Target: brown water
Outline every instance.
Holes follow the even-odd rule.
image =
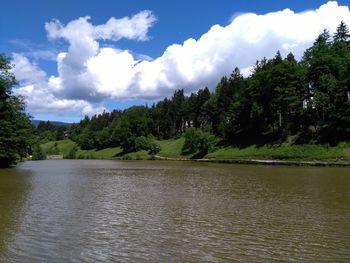
[[[164,162],[149,161],[125,162],[88,160],[74,161],[50,161],[26,162],[13,169],[0,170],[0,262],[350,262],[350,169],[340,168],[306,168],[232,165],[185,162]]]

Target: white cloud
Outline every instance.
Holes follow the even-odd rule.
[[[54,40],[59,38],[63,38],[69,42],[69,46],[68,51],[57,55],[57,68],[59,75],[47,77],[46,73],[38,68],[38,66],[32,63],[25,57],[19,54],[13,54],[13,63],[16,65],[13,71],[22,86],[14,92],[25,97],[28,110],[32,113],[56,113],[60,114],[79,111],[84,115],[92,115],[107,110],[99,103],[103,98],[108,97],[111,90],[110,86],[112,82],[120,82],[113,75],[110,68],[106,67],[106,63],[100,63],[105,59],[110,60],[108,54],[117,54],[117,65],[121,65],[116,69],[120,69],[124,75],[123,68],[120,63],[124,63],[129,52],[120,52],[119,56],[117,51],[109,48],[99,49],[99,43],[95,40],[102,39],[118,40],[122,38],[132,39],[143,41],[148,39],[147,32],[156,20],[153,14],[149,11],[143,11],[130,18],[126,17],[119,19],[112,18],[105,24],[97,26],[93,26],[89,21],[89,17],[85,17],[72,21],[65,26],[57,20],[46,23],[45,26],[49,39]],[[90,64],[95,65],[95,70],[89,70]],[[115,62],[112,55],[111,64]]]
[[[143,11],[133,16],[119,19],[112,18],[104,24],[95,26],[90,23],[88,17],[80,18],[64,25],[57,20],[45,24],[49,39],[64,38],[69,44],[68,50],[58,55],[57,61],[58,75],[49,78],[33,64],[35,76],[28,76],[28,72],[19,64],[16,76],[28,85],[32,84],[33,88],[20,88],[19,93],[26,93],[30,97],[37,89],[47,92],[55,100],[80,101],[88,104],[101,102],[105,99],[156,98],[170,95],[175,89],[183,88],[189,92],[205,86],[213,87],[223,75],[228,75],[236,65],[241,68],[243,73],[247,75],[257,59],[274,56],[277,50],[281,50],[282,56],[292,51],[297,58],[301,57],[304,50],[311,45],[319,33],[325,28],[333,32],[342,19],[350,26],[350,14],[348,6],[340,6],[335,1],[322,5],[319,9],[296,13],[288,9],[261,15],[250,13],[235,15],[231,23],[226,26],[215,25],[198,39],[189,39],[180,44],[169,45],[161,56],[152,60],[148,58],[144,60],[127,50],[120,50],[110,47],[100,47],[99,40],[111,40],[116,41],[122,38],[144,41],[148,39],[148,30],[154,24],[156,19],[150,11]],[[89,111],[89,107],[85,105],[85,112]]]
[[[156,19],[152,12],[145,10],[131,17],[126,17],[119,19],[111,18],[105,24],[94,26],[88,21],[90,17],[83,17],[70,22],[65,27],[57,19],[45,24],[49,39],[63,38],[69,42],[69,47],[67,52],[59,54],[57,62],[61,88],[59,89],[61,93],[56,95],[62,97],[92,101],[102,101],[104,98],[109,97],[113,94],[115,89],[122,91],[126,89],[132,77],[129,71],[135,63],[134,58],[126,51],[122,52],[109,48],[100,48],[97,40],[101,39],[106,40],[112,40],[116,41],[122,38],[138,40],[143,41],[148,39],[147,33],[150,27],[155,23]]]
[[[228,75],[237,65],[246,75],[258,59],[274,56],[278,49],[284,56],[291,51],[300,59],[305,49],[311,45],[319,33],[325,28],[333,32],[342,19],[350,26],[350,15],[349,8],[345,6],[340,6],[335,2],[329,2],[316,10],[312,10],[299,13],[295,13],[289,9],[262,15],[250,13],[239,15],[227,26],[214,25],[211,29],[197,40],[189,39],[182,44],[175,44],[168,47],[162,56],[150,62],[141,62],[133,68],[137,77],[132,84],[135,88],[134,95],[141,97],[169,95],[169,89],[185,88],[188,92],[207,85],[213,87],[223,75]]]
[[[81,41],[81,38],[85,39],[88,38],[96,40],[100,39],[117,41],[123,38],[142,41],[148,40],[148,31],[156,21],[156,18],[150,10],[144,10],[131,17],[126,17],[119,19],[113,17],[108,20],[105,24],[94,26],[89,22],[90,17],[88,16],[77,19],[70,22],[65,26],[57,19],[53,19],[52,21],[45,24],[45,28],[48,34],[48,38],[53,40],[59,38],[63,38],[72,43]]]
[[[39,69],[36,65],[31,63],[26,57],[18,54],[13,54],[13,63],[16,65],[13,71],[17,78],[23,85],[19,88],[14,90],[15,94],[24,96],[26,100],[26,105],[29,112],[33,114],[40,113],[51,113],[62,114],[68,112],[82,112],[81,117],[85,115],[92,115],[103,112],[106,109],[99,105],[94,105],[86,101],[82,100],[61,99],[54,95],[60,80],[58,77],[51,77],[47,79],[46,73]]]
[[[35,83],[35,84],[39,83],[44,84],[46,81],[46,73],[40,69],[39,70],[38,66],[32,63],[25,57],[21,55],[17,54],[13,54],[12,58],[12,62],[15,66],[13,70],[14,75],[15,74],[17,81],[21,82],[21,83],[26,85]]]

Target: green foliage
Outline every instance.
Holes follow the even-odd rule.
[[[69,153],[73,148],[77,148],[76,154],[76,158],[79,159],[89,159],[91,156],[91,159],[112,159],[119,155],[122,151],[120,147],[108,148],[107,148],[100,150],[95,149],[87,150],[83,150],[74,142],[69,139],[64,139],[66,140],[63,140],[52,142],[45,143],[41,145],[44,151],[46,151],[53,148],[56,143],[57,143],[57,147],[60,153],[66,158]]]
[[[143,150],[147,150],[149,149],[149,145],[150,143],[146,137],[142,136],[135,138],[135,149],[136,151]]]
[[[318,141],[335,144],[340,140],[349,138],[350,116],[349,108],[350,104],[350,84],[349,80],[350,58],[349,40],[348,29],[344,22],[340,23],[334,36],[334,42],[326,41],[319,37],[320,40],[315,42],[313,46],[307,50],[303,63],[308,64],[306,75],[314,100],[312,104],[313,108],[309,111],[313,112],[313,116],[311,124],[318,128],[317,133]]]
[[[22,98],[11,95],[11,89],[16,83],[15,77],[10,70],[12,66],[8,58],[1,54],[0,55],[0,167],[6,167],[12,164],[16,163],[17,159],[27,156],[27,155],[30,150],[30,145],[33,140],[32,131],[29,116],[24,113],[24,105]]]
[[[125,133],[123,137],[122,135],[120,138],[120,146],[123,150],[123,151],[127,153],[128,152],[132,152],[136,150],[136,145],[135,138],[136,140],[135,136],[130,133]]]
[[[74,145],[69,151],[67,155],[64,155],[64,158],[67,159],[76,159],[77,157],[77,153],[78,149],[77,146]]]
[[[55,142],[50,148],[46,149],[46,154],[51,155],[56,155],[60,154],[60,150],[59,150],[57,142]]]
[[[183,146],[182,151],[183,154],[194,153],[198,151],[201,153],[205,154],[213,150],[216,143],[216,141],[215,137],[211,134],[207,132],[203,132],[203,131],[199,129],[191,128],[186,131],[185,136],[185,141]]]
[[[185,140],[184,144],[182,148],[182,153],[193,153],[197,151],[198,142],[200,137],[201,131],[193,128],[191,128],[187,130],[185,134]]]
[[[279,145],[269,146],[267,145],[259,147],[255,145],[250,146],[245,148],[233,148],[229,147],[220,149],[214,152],[207,155],[206,158],[221,159],[244,159],[248,158],[263,159],[274,159],[297,160],[324,160],[348,158],[343,148],[341,147],[330,147],[326,145],[313,145]]]
[[[160,144],[155,141],[151,141],[153,142],[150,142],[148,148],[148,152],[150,155],[154,155],[160,152],[161,151],[161,147]]]
[[[139,151],[143,150],[148,151],[149,154],[153,155],[158,153],[161,149],[160,144],[153,140],[151,140],[143,136],[142,136],[135,138],[135,151]]]
[[[32,154],[32,160],[44,160],[46,159],[46,155],[44,151],[39,144],[35,144],[33,147]]]
[[[337,26],[336,33],[334,35],[334,41],[337,42],[347,42],[350,38],[349,30],[347,26],[344,21],[341,21],[341,22],[338,27]]]
[[[38,125],[35,130],[35,134],[39,139],[41,143],[50,142],[48,141],[63,140],[65,137],[65,133],[67,129],[68,128],[62,125],[56,125],[52,123],[49,121],[43,122],[45,121],[41,121]]]

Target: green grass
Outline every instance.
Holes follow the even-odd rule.
[[[150,159],[152,156],[147,153],[149,152],[143,151],[134,152],[121,155],[122,151],[121,147],[109,148],[98,150],[94,149],[90,150],[82,150],[78,147],[78,150],[75,157],[82,159],[131,159],[135,160],[140,159]],[[191,156],[182,156],[181,153],[182,146],[184,142],[184,138],[183,137],[176,139],[162,140],[157,142],[160,144],[162,150],[157,155],[164,157],[171,158],[186,158]],[[57,143],[57,148],[59,149],[59,153],[66,156],[70,150],[75,146],[77,147],[76,143],[68,139],[67,140],[55,141],[49,142],[41,145],[45,152],[49,151],[49,149],[53,148],[55,143]]]
[[[264,146],[258,147],[254,145],[244,148],[231,148],[233,147],[220,148],[213,152],[206,155],[204,158],[213,159],[260,159],[291,160],[303,160],[307,161],[314,160],[332,160],[341,159],[350,161],[350,151],[349,144],[342,143],[335,147],[328,147],[324,145],[288,145],[288,144],[272,146]],[[76,155],[77,158],[88,159],[123,159],[142,160],[149,159],[152,157],[145,151],[141,151],[129,153],[121,155],[122,151],[121,147],[108,148],[101,150],[82,150],[78,147]],[[181,155],[181,151],[184,141],[184,137],[179,137],[181,138],[157,141],[161,147],[161,151],[156,155],[163,157],[181,159],[191,158],[191,155]],[[76,143],[70,140],[63,140],[59,141],[56,141],[60,154],[67,155],[70,149],[77,145]],[[42,144],[42,148],[46,151],[53,147],[56,142],[50,142]]]
[[[185,158],[181,154],[182,147],[184,143],[185,139],[184,137],[179,137],[181,138],[175,139],[163,140],[159,141],[160,147],[161,145],[161,151],[157,154],[160,156],[170,158]]]
[[[100,150],[93,149],[91,150],[84,150],[78,149],[77,154],[76,152],[76,157],[82,159],[86,159],[84,158],[91,159],[117,159],[116,155],[117,155],[122,152],[122,149],[119,147],[116,147],[112,148],[108,148]]]
[[[78,146],[78,150],[76,154],[76,158],[83,159],[117,159],[116,155],[122,152],[121,148],[120,147],[108,148],[100,150],[92,149],[94,150],[81,150]],[[77,147],[76,143],[68,139],[67,140],[55,141],[46,143],[41,145],[42,149],[47,152],[50,148],[54,147],[54,144],[57,143],[57,148],[59,149],[59,153],[63,155],[64,156],[66,156],[70,150],[71,149],[75,146]]]
[[[242,149],[236,148],[223,148],[216,151],[207,155],[206,158],[213,159],[268,159],[291,160],[323,160],[342,159],[346,159],[350,157],[350,156],[343,147],[328,147],[324,145],[282,145],[278,146],[264,146],[260,147],[254,146],[250,146]]]
[[[118,159],[129,160],[146,160],[151,158],[151,154],[150,156],[147,151],[143,150],[135,152],[133,152],[125,154]]]
[[[42,144],[41,145],[42,149],[46,152],[50,151],[48,150],[52,148],[53,148],[55,143],[57,143],[57,147],[59,150],[60,154],[67,155],[70,149],[77,145],[76,144],[76,143],[70,140],[62,140],[58,141],[52,141]]]

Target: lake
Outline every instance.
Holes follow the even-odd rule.
[[[207,163],[164,161],[123,161],[79,160],[52,160],[20,163],[16,168],[0,170],[0,262],[350,262],[350,168],[289,167],[215,164]]]

